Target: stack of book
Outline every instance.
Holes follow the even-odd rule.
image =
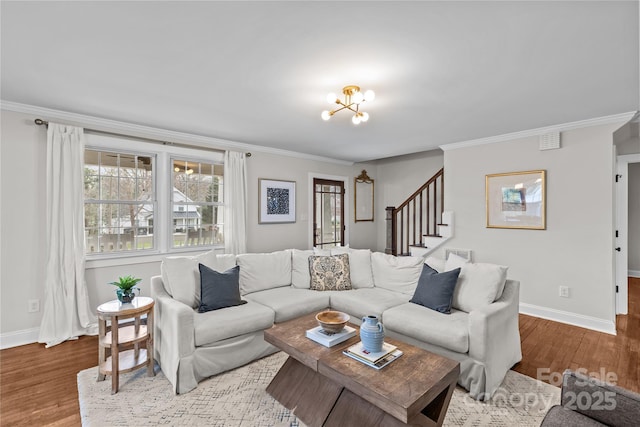
[[[390,363],[395,360],[403,354],[403,352],[393,345],[388,343],[383,343],[382,351],[373,353],[364,349],[362,342],[359,342],[343,351],[344,354],[369,366],[379,370]]]
[[[310,339],[327,347],[330,347],[345,341],[350,338],[356,335],[356,331],[355,328],[349,326],[345,326],[341,332],[335,333],[331,333],[326,331],[319,326],[306,331],[306,336]]]

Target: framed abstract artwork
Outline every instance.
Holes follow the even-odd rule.
[[[296,219],[295,213],[296,209],[295,186],[295,181],[289,181],[266,179],[259,179],[259,224],[274,223],[294,223]]]
[[[546,170],[541,170],[494,174],[486,175],[486,228],[494,228],[536,229],[541,230],[546,229]]]

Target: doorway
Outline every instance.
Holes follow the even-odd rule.
[[[319,248],[328,248],[345,245],[345,232],[346,228],[345,213],[345,185],[344,181],[334,180],[319,178],[313,178],[313,246]]]
[[[640,163],[640,154],[617,156],[616,212],[617,210],[615,241],[616,258],[615,262],[616,290],[616,314],[628,314],[629,304],[629,291],[628,287],[630,271],[634,270],[636,261],[631,259],[630,255],[636,256],[639,249],[637,243],[640,239],[637,226],[640,213],[635,205],[640,195],[640,184],[636,178],[633,179],[636,166]]]

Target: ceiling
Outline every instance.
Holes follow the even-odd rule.
[[[1,99],[10,101],[176,131],[352,161],[365,161],[432,149],[441,145],[639,110],[638,1],[494,2],[364,2],[170,2],[166,1],[118,2],[1,2]],[[327,92],[339,92],[348,83],[376,91],[376,99],[364,109],[370,114],[370,121],[355,127],[345,111],[324,122],[319,114],[330,107],[325,100]]]

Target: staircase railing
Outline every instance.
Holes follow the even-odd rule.
[[[442,168],[398,207],[387,207],[387,236],[385,253],[396,255],[409,255],[410,246],[423,246],[423,236],[439,236],[438,227],[442,222],[442,213],[444,209],[444,168]]]

